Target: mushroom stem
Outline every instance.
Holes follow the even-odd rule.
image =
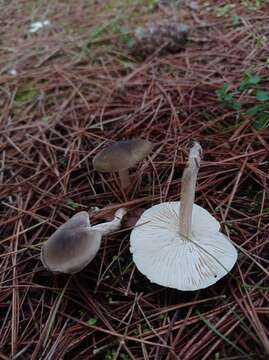
[[[202,148],[198,142],[195,142],[189,153],[188,161],[187,165],[184,170],[182,180],[180,208],[179,220],[180,234],[187,239],[191,237],[192,213],[193,203],[194,205],[196,183],[201,159]]]
[[[112,221],[105,223],[99,224],[91,227],[92,230],[96,230],[100,232],[102,236],[109,234],[109,233],[117,230],[120,228],[122,217],[126,214],[126,210],[123,208],[121,208],[117,210]]]
[[[119,170],[119,176],[122,188],[124,191],[130,184],[129,170],[127,169],[121,169],[123,170]]]

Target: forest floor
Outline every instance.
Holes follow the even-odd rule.
[[[269,352],[269,285],[268,281],[269,209],[269,2],[265,0],[207,1],[110,0],[106,1],[70,0],[1,0],[0,8],[0,230],[0,359],[44,359],[167,360],[207,360],[266,359]],[[193,140],[199,141],[204,149],[195,201],[213,214],[221,223],[222,231],[233,241],[239,252],[238,260],[231,273],[211,287],[199,291],[187,292],[166,288],[152,283],[136,269],[129,250],[130,222],[126,222],[122,229],[104,238],[98,255],[84,270],[73,276],[52,274],[44,269],[40,260],[40,247],[55,230],[76,212],[98,206],[102,210],[91,214],[91,223],[102,221],[122,205],[129,210],[129,218],[159,202],[179,200],[182,172],[186,163],[188,147]],[[116,176],[96,172],[92,166],[92,158],[99,150],[114,140],[137,138],[149,139],[156,145],[149,158],[132,170],[132,185],[129,193],[122,193]],[[150,21],[155,22],[173,16],[189,26],[189,39],[182,51],[167,54],[157,50],[148,56],[134,50],[134,30]],[[34,28],[35,21],[46,21],[41,29]]]

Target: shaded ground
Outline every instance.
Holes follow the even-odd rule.
[[[157,1],[108,1],[103,4],[93,1],[1,1],[0,84],[1,125],[0,160],[1,205],[0,234],[1,289],[0,296],[0,359],[7,359],[185,359],[264,359],[269,351],[268,330],[268,277],[269,204],[268,200],[269,136],[268,124],[269,92],[269,5],[267,1],[226,2],[222,1],[200,1],[199,10],[195,10],[195,2],[179,7],[176,1],[173,6],[159,5]],[[196,202],[210,211],[222,224],[223,230],[238,247],[240,254],[238,262],[232,273],[214,286],[194,293],[175,291],[152,284],[135,269],[129,250],[130,227],[106,237],[96,259],[82,272],[72,277],[54,276],[44,270],[39,259],[40,246],[56,228],[77,211],[88,210],[93,206],[117,208],[123,204],[133,212],[138,208],[146,208],[161,201],[179,199],[180,181],[189,143],[193,139],[200,141],[204,149],[204,158],[199,175]],[[157,144],[154,154],[133,173],[132,192],[126,197],[119,189],[117,179],[109,174],[100,175],[92,169],[91,159],[99,149],[112,140],[128,139],[137,136],[149,139]],[[133,36],[131,30],[147,21],[170,16],[171,12],[178,15],[191,28],[190,39],[184,52],[159,56],[157,52],[145,59],[132,55]],[[29,32],[31,22],[49,18],[51,25],[34,34]],[[105,216],[106,210],[92,217],[93,223]]]

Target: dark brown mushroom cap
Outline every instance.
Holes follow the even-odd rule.
[[[65,223],[59,227],[43,246],[41,252],[41,259],[44,266],[49,270],[53,272],[58,272],[72,274],[81,271],[96,255],[100,247],[101,241],[101,233],[98,231],[90,229],[89,224],[89,215],[85,212],[81,212],[76,214]]]
[[[150,141],[145,140],[141,139],[133,139],[135,140],[120,141],[109,146],[104,149],[95,156],[93,160],[93,166],[97,171],[104,172],[115,172],[133,167],[135,165],[144,158],[151,152],[153,145]]]

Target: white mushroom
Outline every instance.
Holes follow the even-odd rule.
[[[182,181],[181,202],[168,202],[155,205],[143,213],[132,232],[130,240],[133,259],[138,269],[153,282],[168,287],[184,290],[196,290],[205,288],[215,283],[231,270],[237,259],[237,251],[227,237],[220,232],[220,224],[208,211],[194,203],[196,181],[200,163],[201,146],[196,142],[190,151],[187,167],[184,171]]]
[[[84,211],[77,213],[57,229],[55,233],[46,241],[41,250],[41,260],[45,268],[53,272],[73,274],[80,271],[94,259],[100,247],[102,236],[106,235],[111,232],[115,231],[120,228],[122,217],[127,213],[125,209],[122,208],[116,211],[113,221],[96,225],[91,227],[88,213]]]

